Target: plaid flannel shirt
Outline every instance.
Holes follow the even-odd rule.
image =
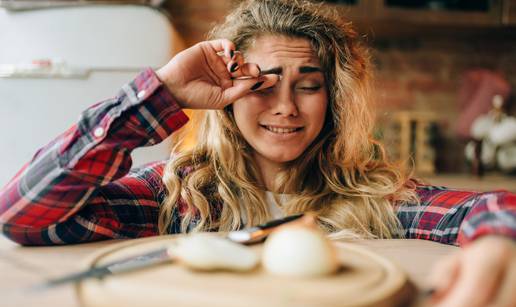
[[[26,245],[49,245],[87,242],[107,239],[132,238],[158,235],[157,223],[160,205],[164,199],[166,192],[161,179],[165,162],[158,162],[131,170],[130,152],[135,148],[159,143],[189,120],[151,69],[147,69],[136,77],[132,82],[124,86],[117,97],[99,103],[86,110],[76,124],[38,151],[33,157],[0,192],[0,224],[3,234],[14,241]],[[505,191],[482,193],[452,190],[440,187],[420,186],[416,190],[420,199],[420,204],[401,204],[395,208],[406,238],[426,239],[449,244],[463,244],[483,235],[498,234],[516,238],[516,195]],[[179,232],[180,216],[174,214],[170,233]]]

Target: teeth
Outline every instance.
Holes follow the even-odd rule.
[[[283,134],[295,132],[295,131],[299,129],[295,128],[278,128],[269,126],[265,126],[266,129],[272,132],[277,133]]]

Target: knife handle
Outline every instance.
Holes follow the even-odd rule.
[[[276,227],[277,226],[284,224],[297,219],[298,219],[305,215],[303,214],[298,214],[294,215],[288,216],[287,217],[274,220],[267,222],[263,224],[257,225],[256,227],[262,230],[263,230]]]

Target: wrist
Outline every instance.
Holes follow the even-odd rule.
[[[472,242],[471,246],[482,247],[483,250],[488,250],[495,254],[503,255],[502,259],[510,256],[511,254],[516,253],[516,241],[510,237],[502,235],[496,234],[489,234],[491,235],[486,235],[478,238]]]
[[[165,68],[167,66],[163,66],[155,71],[156,75],[161,82],[166,85],[168,81],[168,77],[166,73]]]
[[[155,71],[157,77],[161,82],[174,99],[178,105],[182,108],[186,108],[186,107],[183,102],[179,99],[177,99],[177,95],[175,95],[175,92],[172,85],[173,83],[169,76],[170,74],[167,73],[167,69],[166,66],[165,66]]]

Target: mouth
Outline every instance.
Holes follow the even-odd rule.
[[[281,127],[266,125],[259,125],[263,128],[273,133],[280,134],[289,134],[297,132],[303,129],[305,127]]]

